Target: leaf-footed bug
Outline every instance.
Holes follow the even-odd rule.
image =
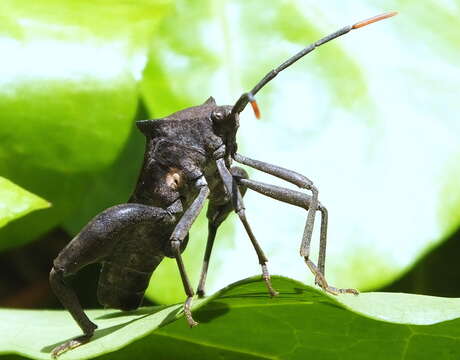
[[[261,115],[254,96],[280,72],[321,45],[353,30],[395,15],[397,12],[388,12],[343,28],[313,43],[267,74],[250,92],[242,94],[234,105],[217,106],[212,96],[203,104],[179,111],[161,119],[137,121],[137,126],[146,137],[146,147],[143,165],[134,192],[127,203],[114,206],[95,216],[59,254],[50,273],[51,286],[56,295],[83,331],[83,335],[57,346],[51,353],[55,357],[90,340],[97,326],[86,316],[74,291],[66,282],[66,277],[77,272],[86,265],[97,262],[103,263],[96,296],[103,306],[124,310],[131,310],[139,307],[151,275],[165,256],[175,258],[187,298],[184,304],[184,313],[189,326],[197,325],[191,314],[191,304],[194,292],[188,278],[181,255],[187,246],[189,230],[208,199],[208,236],[201,276],[197,291],[198,296],[204,296],[205,281],[212,249],[217,229],[232,211],[236,212],[244,227],[257,254],[264,281],[271,296],[277,295],[271,284],[266,257],[255,237],[247,219],[242,198],[247,189],[308,210],[306,223],[300,249],[300,254],[315,277],[315,282],[328,293],[335,294],[344,293],[359,294],[355,289],[339,289],[328,285],[324,275],[328,212],[318,200],[318,190],[308,178],[291,170],[248,158],[237,153],[236,133],[239,126],[239,115],[250,102],[257,118]],[[312,195],[252,180],[241,167],[231,167],[233,160],[296,185],[300,188],[310,191]],[[316,211],[321,213],[319,260],[317,265],[308,257]]]

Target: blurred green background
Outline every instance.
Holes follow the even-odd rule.
[[[23,307],[60,307],[48,287],[48,274],[53,259],[64,245],[99,211],[128,199],[143,159],[144,138],[134,127],[135,119],[158,118],[185,107],[196,105],[213,95],[219,104],[233,104],[241,93],[250,89],[264,74],[308,44],[341,27],[388,10],[400,11],[397,17],[357,30],[318,49],[280,75],[257,95],[263,118],[259,122],[248,110],[243,114],[238,137],[241,154],[293,169],[310,177],[319,189],[320,201],[328,207],[330,218],[326,270],[329,281],[335,286],[410,292],[444,296],[460,296],[458,255],[460,251],[460,129],[459,114],[460,53],[456,33],[460,20],[459,1],[281,1],[113,1],[23,1],[3,0],[0,6],[0,176],[6,180],[0,182],[0,305]],[[248,192],[246,199],[247,216],[269,259],[270,273],[285,275],[312,284],[313,279],[298,253],[306,212]],[[232,282],[260,272],[258,261],[242,227],[231,217],[219,231],[208,277],[208,294]],[[147,295],[151,301],[165,303],[181,301],[185,297],[174,261],[165,261],[153,276]],[[184,262],[193,282],[197,284],[206,238],[206,218],[201,215],[192,231]],[[96,307],[95,294],[98,265],[85,268],[74,282],[85,306]],[[253,178],[281,185],[278,180],[250,171]],[[316,232],[313,249],[316,254],[318,236]]]

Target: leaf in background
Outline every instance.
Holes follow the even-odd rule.
[[[26,215],[33,211],[50,207],[50,203],[36,195],[29,192],[8,180],[0,176],[0,227],[4,226],[11,221]]]
[[[427,8],[412,0],[401,5],[394,1],[348,3],[334,2],[272,1],[269,6],[253,1],[225,1],[200,4],[184,0],[176,3],[176,13],[162,23],[142,83],[142,93],[148,107],[158,118],[183,107],[194,105],[213,95],[219,104],[232,104],[242,92],[251,88],[265,73],[310,43],[346,25],[387,10],[403,10],[397,17],[355,31],[320,48],[281,74],[257,95],[264,121],[257,123],[249,112],[242,115],[238,136],[240,153],[289,168],[309,176],[319,188],[320,200],[328,208],[330,218],[327,263],[327,275],[330,282],[338,286],[365,289],[379,287],[397,278],[423,254],[450,234],[460,223],[460,189],[458,183],[460,144],[460,124],[455,114],[460,113],[459,92],[458,49],[448,35],[441,41],[436,40],[459,22],[460,17],[447,16],[448,23],[435,35],[427,26],[421,39],[416,31],[422,23],[441,24],[449,10],[448,5],[430,1]],[[249,191],[245,198],[247,216],[269,260],[269,271],[313,283],[313,278],[298,254],[306,213]],[[219,232],[209,271],[208,291],[212,292],[229,282],[261,272],[256,257],[242,226],[238,224],[234,239],[223,231]],[[187,270],[195,280],[198,276],[205,238],[204,220],[196,235],[192,232],[186,259]],[[152,296],[161,302],[173,279],[179,284],[176,267],[172,267],[152,281]],[[252,170],[251,177],[280,185],[280,181]],[[318,251],[318,233],[313,240],[312,255]],[[182,290],[177,286],[176,300],[183,296]],[[174,296],[168,291],[168,300]]]
[[[98,213],[116,204],[123,203],[128,200],[135,185],[143,160],[143,154],[145,146],[145,137],[138,130],[135,126],[132,126],[131,132],[124,147],[116,160],[111,166],[100,171],[88,174],[87,181],[91,183],[91,187],[88,187],[82,195],[79,205],[70,216],[68,216],[64,223],[66,229],[72,234],[78,233],[85,224]],[[137,113],[133,121],[149,118],[141,101],[138,106]]]
[[[398,7],[402,13],[407,14],[400,28],[401,38],[417,43],[413,45],[422,56],[418,57],[412,53],[413,66],[405,69],[409,74],[409,86],[413,91],[415,105],[422,112],[427,111],[431,121],[436,124],[428,124],[433,128],[423,128],[425,121],[415,126],[422,128],[425,136],[430,138],[436,155],[443,150],[450,155],[442,159],[442,164],[434,164],[434,156],[427,150],[420,155],[433,159],[429,165],[435,168],[428,171],[438,173],[434,189],[429,190],[438,196],[437,202],[438,220],[446,238],[460,226],[460,187],[458,179],[460,178],[460,151],[459,147],[460,123],[457,116],[460,106],[457,101],[460,92],[458,85],[460,74],[458,68],[460,61],[460,49],[457,45],[457,33],[456,29],[460,24],[460,5],[458,1],[440,3],[433,0],[427,0],[422,8],[414,1],[394,1],[388,0],[389,6]]]
[[[370,293],[357,296],[345,295],[336,298],[291,279],[274,277],[273,284],[281,292],[278,297],[270,298],[262,281],[259,277],[240,281],[227,287],[208,299],[195,301],[195,318],[200,321],[200,325],[190,330],[183,318],[176,321],[182,305],[174,305],[169,307],[145,308],[126,313],[110,310],[93,310],[88,312],[99,326],[94,339],[89,343],[62,355],[62,360],[95,358],[111,360],[133,358],[141,360],[154,358],[163,359],[215,359],[219,357],[227,359],[303,359],[308,358],[329,359],[417,359],[444,358],[454,359],[459,356],[460,326],[460,299],[440,298],[416,295],[381,293]],[[49,359],[49,353],[54,346],[71,337],[79,335],[79,330],[67,312],[58,311],[0,310],[4,330],[0,339],[0,354],[18,353],[35,359]]]
[[[0,3],[0,53],[0,111],[1,115],[0,138],[0,174],[49,199],[55,207],[48,212],[34,214],[1,230],[0,238],[10,238],[15,245],[34,239],[43,232],[69,218],[92,187],[94,175],[112,166],[122,150],[133,127],[134,118],[138,105],[138,83],[147,60],[147,50],[157,22],[164,14],[168,1],[138,1],[134,3],[101,0],[95,1],[8,1]],[[125,173],[121,172],[117,176],[123,178]]]

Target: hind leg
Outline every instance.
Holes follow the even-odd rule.
[[[87,316],[83,310],[76,294],[66,280],[68,276],[76,273],[82,268],[89,264],[99,262],[110,253],[123,231],[139,223],[147,221],[157,221],[165,219],[169,216],[165,210],[138,204],[123,204],[108,209],[98,215],[86,225],[78,235],[65,247],[54,261],[54,265],[50,273],[50,284],[53,291],[83,331],[83,335],[64,343],[53,349],[52,356],[56,357],[65,352],[89,341],[97,327]]]
[[[83,310],[76,294],[70,286],[65,282],[66,271],[61,269],[57,269],[53,267],[50,273],[50,284],[53,291],[66,309],[67,309],[83,331],[83,335],[68,341],[60,345],[53,349],[52,354],[54,358],[66,351],[77,347],[89,341],[92,336],[94,331],[97,327],[86,315]]]

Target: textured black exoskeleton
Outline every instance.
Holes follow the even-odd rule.
[[[394,15],[392,11],[344,28],[312,44],[270,72],[249,92],[242,95],[234,105],[217,106],[212,96],[201,105],[182,110],[161,119],[138,121],[137,126],[147,139],[143,166],[135,190],[127,203],[111,207],[94,217],[63,250],[55,260],[50,275],[51,288],[85,334],[56,347],[52,354],[56,356],[88,341],[97,327],[85,314],[75,293],[66,281],[66,277],[77,272],[86,265],[97,262],[102,263],[97,295],[100,303],[104,306],[124,310],[131,310],[139,307],[152,273],[165,256],[176,259],[187,298],[184,305],[185,316],[190,326],[198,325],[193,319],[190,308],[194,292],[188,279],[181,255],[187,245],[189,230],[208,198],[209,202],[207,213],[209,221],[209,232],[201,276],[197,291],[199,296],[203,296],[208,265],[217,229],[231,211],[235,211],[242,222],[257,254],[263,278],[271,296],[277,295],[271,284],[267,266],[267,259],[257,241],[246,218],[242,197],[248,188],[270,197],[308,210],[306,224],[300,248],[300,254],[314,275],[317,284],[329,293],[358,293],[353,289],[338,289],[328,285],[324,276],[327,222],[327,210],[318,200],[318,190],[308,178],[291,170],[248,158],[237,153],[236,134],[239,124],[239,115],[250,102],[258,117],[259,113],[254,97],[258,91],[284,69],[319,46],[352,30]],[[245,170],[231,165],[233,161],[243,164],[287,181],[311,192],[311,195],[249,179]],[[321,212],[320,247],[318,265],[314,264],[308,256],[316,211]]]

